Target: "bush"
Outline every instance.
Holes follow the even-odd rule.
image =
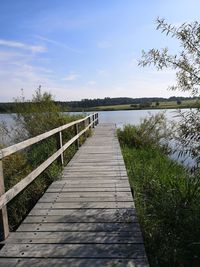
[[[31,137],[35,136],[67,123],[80,118],[79,116],[64,115],[59,108],[54,102],[51,94],[42,92],[40,87],[36,92],[31,101],[28,101],[28,105],[20,105],[20,101],[24,101],[23,98],[16,100],[18,112],[14,117],[16,125],[12,142],[15,143]],[[5,186],[6,191],[17,183],[29,173],[36,168],[57,150],[57,136],[54,135],[31,146],[24,150],[11,155],[3,160]],[[52,181],[59,178],[62,167],[58,160],[52,163],[42,174],[15,198],[8,204],[8,211],[10,230],[16,229],[16,228],[45,191]],[[70,160],[76,151],[76,147],[73,143],[64,153],[64,160],[65,164]],[[63,132],[63,144],[65,143],[75,135],[74,128],[72,127]],[[85,137],[81,137],[81,142],[84,142]],[[84,127],[83,126],[80,126],[80,130]]]
[[[140,148],[140,147],[157,146],[157,147],[161,145],[161,142],[165,139],[169,139],[171,131],[170,127],[167,124],[166,118],[163,113],[159,113],[146,118],[144,118],[138,126],[132,125],[127,125],[122,129],[118,129],[118,137],[121,145],[124,146]]]

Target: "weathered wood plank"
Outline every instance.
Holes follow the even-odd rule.
[[[122,197],[127,198],[125,197],[130,197],[132,201],[132,196],[131,192],[70,192],[66,193],[60,192],[59,194],[53,193],[44,194],[40,200],[47,198],[53,198],[57,197],[61,198],[65,197],[73,197],[82,198],[86,197],[90,198],[101,197]]]
[[[64,186],[62,189],[62,193],[73,192],[131,192],[130,187],[112,187],[114,186],[107,187],[103,187],[103,186],[101,183],[100,185],[96,187],[92,187],[91,185],[87,185],[80,187]],[[52,193],[60,192],[61,187],[59,186],[51,186],[46,192],[47,193],[45,194]]]
[[[100,244],[110,244],[137,243],[143,243],[142,236],[140,232],[129,233],[129,232],[114,233],[110,232],[65,232],[65,234],[62,232],[22,232],[16,232],[13,236],[12,232],[6,241],[6,242],[11,244],[20,243],[43,244],[43,243],[48,244],[48,243],[59,244],[84,244],[88,243],[93,244],[97,243]]]
[[[130,202],[132,201],[132,197],[125,197],[127,198],[121,197],[86,197],[63,197],[59,198],[59,197],[54,200],[52,198],[48,198],[46,197],[38,201],[38,203],[50,203],[54,202],[59,203],[71,203],[78,202],[97,202]]]
[[[74,209],[68,210],[62,211],[64,210],[49,210],[51,211],[43,210],[39,210],[33,209],[29,216],[24,220],[24,223],[43,222],[98,222],[136,222],[136,215],[134,210],[132,209],[104,209],[102,210],[92,209],[84,210],[86,209],[78,210]]]
[[[96,209],[104,209],[123,208],[134,208],[134,206],[133,202],[94,202],[90,202],[84,201],[86,202],[79,202],[59,203],[38,203],[35,205],[35,209]]]
[[[107,214],[108,212],[124,214],[123,213],[127,212],[128,214],[132,212],[134,214],[135,214],[135,210],[131,208],[132,209],[120,209],[116,208],[112,209],[75,209],[35,209],[35,208],[30,211],[29,215],[34,215],[32,216],[39,215],[45,215],[43,216],[50,215],[58,215],[67,216],[72,213],[73,214],[74,214],[76,210],[77,214],[77,217],[79,213],[81,213],[87,215],[92,215],[103,216],[104,212]]]
[[[120,258],[124,259],[131,258],[129,259],[141,258],[145,258],[145,253],[144,249],[143,244],[86,244],[82,245],[76,244],[27,244],[29,245],[23,244],[7,244],[0,252],[0,256],[7,257],[19,257],[19,255],[22,257],[41,257],[46,258],[44,257],[52,258],[56,257],[65,258],[114,258]]]
[[[136,259],[100,259],[102,258],[90,259],[86,258],[80,259],[62,259],[58,258],[56,259],[50,258],[52,259],[44,258],[27,258],[16,258],[10,259],[6,258],[2,258],[0,262],[0,267],[25,267],[29,266],[46,267],[53,267],[57,266],[62,267],[130,267],[147,267],[149,266],[146,258]]]
[[[27,231],[31,232],[36,231],[59,231],[76,232],[74,231],[83,232],[81,231],[88,232],[107,232],[105,231],[112,232],[118,231],[123,232],[123,231],[127,232],[131,232],[138,231],[138,227],[139,227],[138,223],[133,223],[128,220],[128,222],[120,223],[25,223],[21,224],[17,230],[18,231],[22,232]]]

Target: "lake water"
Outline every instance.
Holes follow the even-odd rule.
[[[166,110],[154,110],[150,109],[152,110],[130,110],[110,111],[102,111],[98,112],[99,116],[99,122],[102,123],[114,123],[118,126],[116,127],[122,127],[127,124],[139,124],[142,119],[151,115],[153,115],[157,114],[161,112],[165,112],[166,116],[169,121],[178,121],[178,117],[176,117],[177,113],[177,111],[176,109]],[[72,114],[80,114],[80,112],[75,112]]]
[[[153,115],[157,114],[161,112],[165,112],[166,118],[167,116],[168,121],[176,121],[176,122],[180,119],[177,117],[177,113],[178,114],[176,109],[170,109],[166,110],[130,110],[110,111],[102,111],[98,112],[99,114],[99,122],[102,123],[115,123],[117,127],[118,127],[122,128],[124,125],[129,124],[139,124],[142,119],[151,115]],[[10,128],[14,123],[12,115],[8,114],[0,114],[0,122],[5,122]],[[189,165],[193,164],[193,160],[192,162],[190,158],[185,161],[184,165]],[[177,160],[177,154],[170,155],[172,156],[170,157]],[[179,158],[178,160],[182,162],[184,158]],[[80,112],[73,112],[73,114],[80,114]]]
[[[178,121],[178,118],[176,117],[177,113],[177,110],[173,109],[169,110],[170,109],[166,110],[130,110],[110,111],[102,111],[98,112],[99,116],[99,122],[102,123],[114,123],[118,126],[116,127],[121,127],[127,124],[139,124],[141,120],[142,119],[151,115],[154,115],[161,112],[165,112],[166,116],[168,120]],[[0,114],[0,122],[6,122],[8,126],[12,126],[14,124],[13,117],[11,114]],[[83,113],[77,112],[73,112],[73,114],[81,114]]]

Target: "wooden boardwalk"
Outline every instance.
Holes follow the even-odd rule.
[[[62,179],[56,181],[51,185],[20,226],[16,232],[10,233],[9,237],[4,241],[5,245],[0,251],[0,267],[48,266],[85,267],[119,267],[126,266],[130,267],[139,266],[143,267],[149,266],[146,257],[142,236],[137,220],[133,201],[125,167],[120,148],[117,138],[114,124],[100,124],[94,131],[93,136],[88,139],[63,171]]]

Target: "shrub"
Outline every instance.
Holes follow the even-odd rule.
[[[14,117],[16,125],[15,130],[12,136],[12,142],[15,143],[42,133],[77,119],[81,117],[79,116],[64,115],[59,108],[54,102],[50,93],[42,93],[40,87],[36,92],[31,101],[27,101],[26,104],[21,105],[20,102],[25,100],[23,98],[16,100],[18,113]],[[13,186],[37,167],[57,150],[57,136],[55,135],[39,142],[24,150],[11,155],[3,160],[4,174],[5,186],[7,190]],[[8,212],[10,227],[11,230],[15,229],[28,212],[42,195],[47,187],[51,184],[52,181],[59,178],[62,167],[58,160],[54,162],[24,190],[8,204]],[[73,143],[64,153],[64,160],[65,164],[70,160],[76,151],[76,147]],[[75,135],[74,128],[72,127],[63,132],[63,143],[65,143]],[[84,142],[85,137],[81,137],[81,142]],[[80,126],[80,130],[84,127]]]
[[[118,137],[121,144],[123,146],[127,145],[129,147],[136,147],[136,148],[152,146],[160,146],[161,142],[165,139],[169,139],[171,131],[170,127],[167,123],[166,118],[163,113],[159,113],[146,118],[144,118],[138,126],[132,125],[127,125],[122,129],[118,129]]]

